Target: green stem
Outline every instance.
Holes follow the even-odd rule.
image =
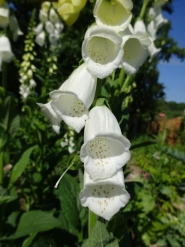
[[[97,97],[101,95],[102,81],[102,80],[98,78],[97,81],[96,91],[95,96],[95,101]]]
[[[95,225],[97,221],[97,218],[96,214],[95,214],[89,210],[88,221],[88,235],[90,238],[90,235],[94,226]]]
[[[120,87],[121,87],[124,81],[125,71],[124,73],[124,68],[121,68],[118,81],[118,85],[120,85]]]
[[[151,1],[152,0],[145,0],[143,4],[138,18],[136,19],[143,19],[148,5]]]
[[[125,80],[123,85],[121,89],[121,93],[124,92],[127,87],[134,81],[135,77],[135,75],[131,75],[133,76],[127,76],[126,80]]]

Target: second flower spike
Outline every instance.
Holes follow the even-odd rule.
[[[130,149],[130,144],[129,140],[122,135],[119,125],[115,117],[111,111],[105,106],[96,106],[91,110],[89,114],[89,118],[86,122],[84,136],[84,143],[81,149],[81,153],[80,154],[82,162],[84,162],[84,167],[86,171],[90,176],[94,180],[104,179],[112,176],[122,167],[127,163],[130,158],[130,154],[129,147]]]
[[[86,65],[83,64],[77,68],[71,75],[62,85],[59,89],[54,91],[50,93],[51,100],[51,105],[54,110],[63,120],[66,124],[72,128],[78,133],[84,127],[86,119],[88,118],[88,109],[91,105],[94,99],[96,88],[97,78],[91,75],[87,69]]]

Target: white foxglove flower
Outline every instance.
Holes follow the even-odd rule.
[[[162,13],[162,9],[158,7],[153,7],[155,8],[150,8],[148,13],[153,19],[155,25],[156,31],[156,33],[158,29],[168,22],[168,20],[163,18]]]
[[[29,86],[25,85],[21,85],[19,88],[19,92],[20,94],[23,98],[24,99],[25,99],[29,96],[31,92]]]
[[[36,35],[37,35],[43,31],[43,23],[40,23],[33,29]]]
[[[39,46],[43,46],[45,44],[45,40],[46,34],[45,36],[45,31],[43,31],[37,35],[35,39],[35,41]]]
[[[88,109],[91,105],[94,99],[96,87],[97,78],[90,74],[85,64],[83,64],[75,70],[71,75],[62,85],[59,89],[54,91],[49,94],[52,99],[51,105],[54,110],[63,120],[66,124],[72,128],[78,133],[83,128],[88,117]]]
[[[51,7],[49,14],[49,18],[52,23],[55,23],[59,22],[59,17],[55,10],[52,8]]]
[[[156,26],[154,20],[152,20],[147,26],[147,30],[149,34],[153,41],[156,40],[157,36],[156,32],[157,34],[157,31]]]
[[[128,75],[131,75],[137,72],[140,66],[142,66],[149,54],[148,49],[148,48],[151,43],[149,38],[147,34],[139,33],[135,33],[137,34],[128,35],[124,35],[123,38],[123,48],[124,52],[123,61],[121,65],[121,67],[123,67],[125,71]]]
[[[10,18],[9,22],[10,28],[10,29],[13,33],[13,41],[17,41],[17,39],[19,35],[23,35],[23,33],[20,29],[17,19],[15,16],[16,15],[11,15]]]
[[[50,21],[46,21],[45,26],[46,31],[51,34],[52,33],[54,32],[54,26]]]
[[[41,7],[43,11],[47,13],[49,11],[51,4],[49,1],[46,1],[42,3]]]
[[[97,25],[107,28],[109,28],[113,29],[117,32],[125,30],[128,26],[131,21],[132,17],[132,15],[131,11],[133,7],[133,4],[131,0],[116,0],[118,1],[97,0],[94,9],[94,16],[96,20]]]
[[[40,9],[39,16],[40,21],[43,23],[44,23],[48,20],[48,16],[47,12],[43,11],[45,10]]]
[[[37,85],[35,81],[36,80],[31,79],[30,78],[29,84],[31,88],[37,87],[35,86]]]
[[[144,20],[137,20],[134,25],[134,32],[137,33],[141,33],[145,34],[146,32],[146,27],[143,21]]]
[[[130,144],[129,140],[122,135],[121,130],[117,121],[115,117],[111,111],[105,106],[96,106],[89,112],[89,117],[86,121],[85,129],[84,134],[84,143],[81,148],[80,155],[81,160],[84,164],[84,168],[93,180],[96,180],[108,178],[112,176],[122,167],[127,163],[130,158],[130,154],[129,147],[130,149]]]
[[[10,62],[14,56],[13,52],[12,54],[11,45],[9,39],[5,36],[0,36],[0,56],[2,60],[2,62]]]
[[[120,168],[115,175],[110,178],[102,180],[94,181],[92,180],[87,172],[84,172],[84,188],[80,193],[80,195],[79,195],[82,206],[87,207],[93,212],[97,215],[109,221],[112,217],[114,215],[123,207],[127,204],[130,198],[129,194],[125,189],[123,172]]]
[[[121,36],[116,33],[115,31],[101,27],[97,26],[91,26],[87,31],[85,35],[85,38],[82,45],[82,56],[86,64],[88,69],[92,74],[101,79],[106,77],[112,73],[114,69],[118,68],[122,60],[123,54],[122,44],[122,40]]]
[[[51,105],[51,101],[45,104],[37,103],[37,105],[39,105],[41,109],[41,110],[44,114],[50,121],[52,125],[53,130],[58,134],[60,133],[60,124],[62,120],[61,119],[52,108]]]
[[[3,2],[5,3],[1,6],[0,7],[0,27],[5,28],[8,26],[9,22],[9,6],[7,2]]]
[[[55,31],[54,29],[54,33],[50,33],[49,36],[49,40],[52,45],[57,45],[58,44],[58,40],[60,37],[61,36],[57,33],[59,32],[55,32],[56,30]]]
[[[156,48],[156,47],[153,41],[152,40],[151,38],[151,44],[148,48],[150,59],[149,61],[151,62],[155,56],[159,55],[157,54],[162,50],[160,48]]]
[[[61,22],[56,22],[55,25],[55,27],[59,34],[60,33],[61,33],[64,28],[64,24]]]

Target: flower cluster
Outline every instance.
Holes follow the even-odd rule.
[[[62,23],[58,14],[55,9],[55,5],[50,3],[51,2],[43,2],[39,13],[39,18],[40,22],[34,29],[34,31],[36,35],[35,41],[39,46],[43,46],[45,43],[46,37],[48,36],[50,44],[55,47],[58,43],[59,38],[60,40],[61,33],[64,27],[63,23]]]
[[[9,28],[10,32],[10,34],[12,37],[13,41],[17,41],[18,37],[18,36],[23,34],[21,30],[20,29],[17,19],[13,13],[10,16],[10,11],[8,3],[5,1],[1,1],[0,4],[0,28],[5,29]],[[1,66],[3,62],[11,62],[14,56],[13,52],[12,54],[11,44],[9,40],[9,38],[2,34],[0,37],[0,72],[1,70]]]
[[[103,79],[108,76],[117,68],[123,68],[128,75],[134,74],[144,62],[149,54],[149,48],[151,45],[151,39],[144,29],[140,30],[140,23],[138,20],[132,28],[131,24],[132,14],[131,12],[133,5],[131,0],[97,0],[94,9],[94,16],[97,24],[90,26],[85,34],[84,40],[82,44],[82,56],[84,63],[74,70],[68,79],[63,83],[59,89],[55,90],[50,93],[50,101],[46,104],[38,104],[43,112],[50,120],[55,131],[59,134],[60,128],[60,124],[62,120],[71,128],[79,133],[84,127],[84,143],[81,148],[80,153],[80,158],[84,165],[84,187],[79,196],[82,206],[87,207],[93,212],[104,219],[108,220],[123,207],[128,203],[130,196],[125,189],[124,178],[122,167],[130,160],[130,141],[122,135],[120,127],[116,118],[106,105],[95,106],[89,111],[94,100],[97,83],[97,78]],[[65,7],[69,10],[70,0]],[[59,1],[60,4],[67,2],[65,1]]]

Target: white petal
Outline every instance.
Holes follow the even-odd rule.
[[[61,119],[55,112],[52,108],[51,105],[51,101],[45,104],[37,103],[37,105],[39,105],[41,109],[41,110],[44,114],[50,121],[52,124],[52,126],[55,132],[58,134],[60,133],[60,127]]]
[[[136,73],[140,66],[144,63],[146,59],[149,54],[148,50],[148,46],[151,44],[150,39],[149,39],[147,34],[137,34],[135,35],[130,35],[127,39],[124,45],[123,44],[124,53],[122,67],[124,67],[125,71],[128,75],[132,75],[132,74]]]
[[[48,19],[48,15],[44,10],[40,9],[39,16],[40,21],[43,23],[45,23]]]
[[[43,23],[40,23],[33,29],[36,35],[42,32],[43,28]]]
[[[9,39],[5,36],[0,36],[0,55],[3,62],[10,62],[14,56],[13,52],[12,54],[11,45]]]
[[[151,44],[148,48],[150,59],[150,63],[154,57],[158,55],[157,54],[162,50],[160,48],[156,48],[154,43],[151,39]]]
[[[4,2],[5,3],[1,6],[0,7],[0,27],[5,28],[8,26],[9,22],[9,7],[8,3]]]
[[[86,122],[84,134],[84,143],[81,148],[80,155],[82,162],[84,162],[84,167],[93,180],[104,179],[112,176],[119,169],[127,163],[130,158],[130,154],[129,147],[130,149],[130,144],[129,140],[122,135],[119,125],[115,117],[109,109],[105,106],[97,106],[92,109],[89,114],[89,118]]]
[[[126,29],[131,21],[132,17],[132,15],[130,11],[132,9],[133,5],[131,0],[108,1],[106,0],[97,0],[94,9],[94,16],[96,20],[97,25],[107,28],[109,28],[113,29],[117,32],[121,31]]]
[[[46,31],[51,34],[52,33],[54,32],[54,26],[50,21],[46,21],[45,26]]]
[[[149,34],[153,41],[157,38],[156,31],[157,33],[157,27],[156,29],[155,23],[156,22],[152,21],[148,24],[147,28],[147,32],[148,30]]]
[[[49,14],[49,18],[52,23],[55,23],[59,22],[59,17],[55,10],[52,8],[51,7]]]
[[[114,176],[108,179],[102,180],[100,180],[96,182],[92,181],[89,176],[85,171],[84,174],[84,190],[81,191],[79,196],[81,201],[82,206],[87,207],[93,212],[99,216],[107,220],[110,220],[113,215],[115,214],[123,207],[127,204],[130,198],[130,196],[126,190],[125,190],[123,173],[120,169]]]
[[[88,109],[91,105],[94,99],[95,92],[97,79],[89,73],[85,64],[83,64],[75,70],[69,78],[69,79],[65,81],[59,89],[54,91],[50,93],[52,100],[52,106],[58,115],[63,119],[65,123],[78,132],[84,127],[85,121],[88,117]]]
[[[91,26],[87,31],[86,35],[85,33],[85,38],[82,45],[82,56],[86,64],[89,71],[94,75],[99,78],[104,78],[106,77],[112,73],[114,69],[118,68],[122,59],[123,55],[123,51],[121,47],[122,43],[122,39],[121,38],[115,31],[108,29],[96,26]]]
[[[45,36],[45,31],[43,31],[37,35],[35,39],[35,41],[39,46],[43,46],[45,43],[45,38],[46,34]]]
[[[23,33],[20,29],[17,19],[14,15],[11,15],[10,18],[9,22],[10,28],[10,29],[13,33],[13,41],[16,41],[19,35],[23,35]]]
[[[135,22],[134,29],[135,33],[146,33],[146,27],[143,21],[144,20],[138,20]]]

